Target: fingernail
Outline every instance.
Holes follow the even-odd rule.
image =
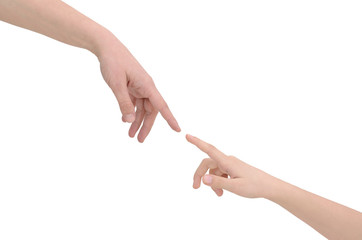
[[[210,185],[212,182],[212,177],[209,175],[205,175],[203,178],[205,184],[206,184]]]
[[[128,114],[124,116],[124,120],[129,123],[132,123],[135,119],[135,115],[133,114]]]

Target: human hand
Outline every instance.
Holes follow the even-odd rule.
[[[156,88],[151,78],[127,49],[110,31],[74,9],[62,1],[15,0],[11,1],[0,1],[0,20],[43,34],[49,37],[68,44],[89,50],[97,56],[100,62],[101,70],[103,77],[114,93],[118,101],[123,116],[122,121],[132,123],[129,132],[130,137],[134,137],[143,122],[143,125],[138,135],[138,141],[143,142],[149,133],[159,111],[174,131],[181,131],[176,120],[173,116],[164,100]]]
[[[193,186],[196,190],[200,187],[201,179],[202,178],[204,184],[210,186],[218,196],[222,196],[223,192],[223,189],[234,193],[241,196],[250,198],[267,197],[269,188],[270,185],[274,183],[276,179],[270,175],[254,167],[247,164],[235,157],[226,155],[211,145],[191,135],[186,135],[187,140],[196,146],[202,151],[209,155],[210,158],[207,158],[203,160],[195,172]],[[209,170],[209,174],[205,175],[208,170]]]
[[[96,54],[100,62],[101,71],[104,79],[111,89],[116,97],[122,113],[122,118],[123,122],[128,122],[132,124],[129,130],[129,136],[133,138],[143,122],[142,127],[138,135],[138,141],[143,142],[149,133],[159,111],[171,128],[177,132],[181,131],[177,122],[163,98],[157,89],[152,79],[122,43],[113,36],[108,41],[103,41]],[[135,113],[135,106],[137,109]]]

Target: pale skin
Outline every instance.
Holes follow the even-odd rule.
[[[222,196],[224,189],[243,197],[252,198],[265,198],[281,206],[306,223],[328,239],[336,239],[353,240],[362,239],[362,213],[314,194],[287,183],[264,172],[242,161],[235,157],[226,155],[213,146],[191,135],[186,135],[187,140],[209,156],[209,158],[204,159],[195,172],[193,186],[196,189],[200,187],[201,181],[206,185],[211,187],[218,196]]]
[[[100,62],[100,66],[103,77],[106,82],[112,90],[118,102],[122,115],[123,122],[132,123],[129,130],[129,136],[134,137],[139,129],[138,138],[138,142],[143,142],[149,133],[159,111],[168,124],[174,131],[181,132],[180,128],[176,120],[165,101],[157,89],[152,79],[149,75],[132,55],[128,49],[108,30],[82,14],[60,0],[0,0],[0,20],[44,35],[70,45],[86,49],[95,54]]]
[[[0,0],[0,20],[44,35],[70,45],[86,49],[95,54],[99,60],[102,74],[104,79],[115,95],[122,113],[122,121],[132,123],[129,132],[129,136],[134,137],[139,129],[138,140],[142,143],[149,133],[159,111],[172,129],[179,132],[180,128],[166,103],[157,89],[152,79],[122,43],[108,30],[59,0]],[[359,212],[306,191],[278,179],[231,156],[227,156],[211,145],[191,136],[187,136],[187,140],[211,157],[203,160],[195,174],[193,188],[199,188],[202,181],[213,189],[218,196],[223,195],[223,189],[244,197],[255,198],[265,198],[278,204],[305,222],[329,239],[362,239],[362,214]]]

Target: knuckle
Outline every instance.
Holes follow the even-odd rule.
[[[106,83],[112,88],[118,89],[122,88],[127,85],[125,77],[117,77],[113,75],[109,74],[105,79]]]
[[[145,83],[149,85],[150,86],[154,86],[155,85],[152,77],[147,74],[145,78],[143,79],[145,79]]]
[[[143,77],[145,84],[148,84],[150,86],[154,85],[154,82],[152,77],[147,73],[145,73],[145,75]]]
[[[148,73],[145,72],[143,73],[139,76],[140,81],[141,79],[142,84],[148,87],[150,87],[154,85],[154,82],[152,78]]]
[[[201,172],[197,170],[194,174],[194,178],[193,176],[194,179],[198,179],[204,176],[200,173]]]
[[[224,169],[226,174],[228,175],[232,174],[230,173],[230,169],[227,165],[225,168],[226,169]]]
[[[209,158],[206,158],[202,160],[201,164],[203,165],[209,162]]]

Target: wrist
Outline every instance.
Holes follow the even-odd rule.
[[[264,198],[269,200],[275,202],[280,198],[281,194],[283,194],[285,187],[286,183],[283,181],[275,177],[271,176],[270,177],[267,182],[264,193]]]
[[[106,48],[113,45],[118,42],[119,44],[119,40],[107,29],[101,26],[99,26],[99,28],[95,30],[93,35],[94,37],[90,42],[89,47],[86,49],[88,50],[97,56],[97,58],[100,58]]]

